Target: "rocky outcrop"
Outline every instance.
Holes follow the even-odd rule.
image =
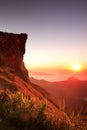
[[[8,93],[9,92],[10,94],[19,91],[17,92],[22,92],[25,96],[32,97],[43,99],[46,99],[50,103],[52,107],[56,107],[58,108],[54,101],[53,100],[50,96],[51,95],[44,90],[44,89],[37,85],[30,82],[29,79],[28,73],[26,69],[23,61],[23,57],[25,52],[25,45],[27,38],[27,34],[17,34],[2,32],[0,32],[0,94],[6,92],[4,93]]]
[[[28,73],[26,69],[23,61],[23,57],[25,52],[25,45],[27,38],[27,34],[23,33],[19,34],[8,33],[4,32],[0,32],[0,67],[2,66],[10,68],[13,72],[14,73],[18,74],[22,78],[27,81],[29,80],[28,75]]]

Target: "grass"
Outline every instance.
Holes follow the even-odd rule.
[[[68,116],[64,111],[64,106],[59,110],[55,108],[52,107],[46,99],[42,100],[38,98],[30,97],[30,98],[23,96],[23,94],[19,92],[16,92],[16,93],[8,95],[8,93],[2,93],[0,96],[0,129],[3,130],[39,130],[87,130],[86,121],[85,123],[86,117],[87,116],[82,116],[80,112],[76,114],[74,112],[72,113]]]
[[[0,84],[5,90],[8,89],[12,92],[17,91],[18,90],[15,84],[16,83],[11,82],[13,83],[11,83],[2,78],[0,78]]]

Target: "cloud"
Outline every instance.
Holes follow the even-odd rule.
[[[33,71],[29,71],[30,76],[31,75],[35,75],[46,76],[52,76],[54,74],[43,72]]]

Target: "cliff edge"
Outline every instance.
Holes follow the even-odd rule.
[[[24,55],[25,51],[25,46],[28,35],[24,33],[18,34],[16,34],[4,32],[0,32],[0,93],[5,92],[7,90],[12,93],[19,91],[23,93],[25,96],[32,97],[39,97],[40,99],[44,99],[44,98],[48,99],[52,106],[56,106],[57,108],[56,102],[55,104],[52,98],[51,98],[49,93],[44,90],[44,89],[37,85],[30,82],[27,69],[25,67],[23,60]]]
[[[11,68],[9,69],[13,71],[13,73],[17,74],[26,81],[28,81],[29,80],[28,75],[28,73],[23,62],[23,58],[25,51],[25,46],[27,38],[27,34],[21,33],[22,34],[17,34],[2,32],[0,32],[0,68],[1,66]]]

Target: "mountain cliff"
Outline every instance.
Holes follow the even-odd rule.
[[[4,32],[0,32],[0,93],[1,93],[7,90],[13,93],[13,92],[18,91],[20,91],[25,94],[23,95],[37,97],[42,98],[46,98],[53,104],[58,107],[53,99],[51,99],[50,94],[45,91],[45,89],[41,88],[41,87],[30,82],[27,69],[26,68],[24,64],[23,59],[25,52],[25,47],[26,41],[28,37],[27,34],[23,33],[19,34],[16,34]]]
[[[14,72],[15,73],[20,75],[24,80],[28,81],[28,73],[25,67],[23,62],[23,58],[25,51],[25,45],[27,38],[27,34],[18,34],[6,33],[0,32],[0,67],[2,67],[2,66],[6,68],[8,68]]]

